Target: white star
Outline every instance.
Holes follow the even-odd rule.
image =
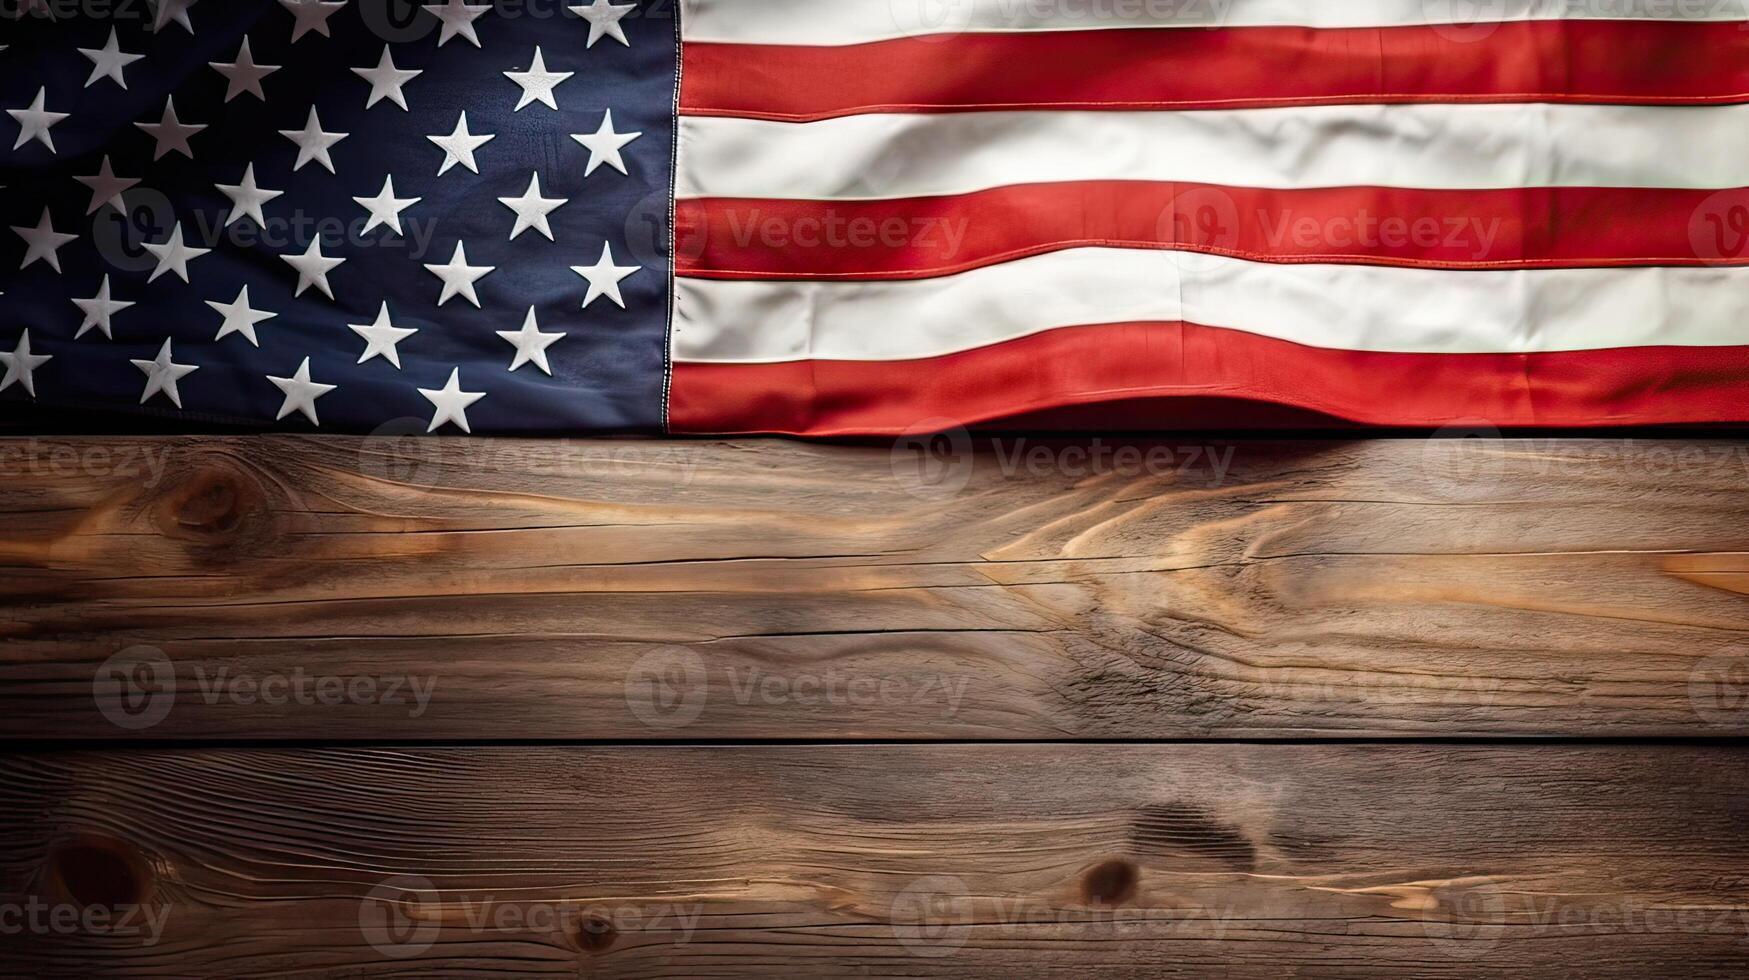
[[[119,178],[113,172],[109,156],[105,155],[99,173],[95,175],[74,178],[91,189],[93,198],[88,206],[87,215],[94,213],[106,205],[113,205],[118,211],[124,209],[123,196],[124,192],[140,183],[140,179]]]
[[[526,230],[534,228],[550,240],[555,240],[548,218],[550,212],[567,203],[569,199],[557,198],[544,198],[541,194],[538,172],[532,174],[528,188],[522,197],[500,197],[500,202],[517,214],[515,225],[509,237],[513,241]]]
[[[83,320],[75,335],[77,340],[94,327],[100,330],[106,338],[113,338],[111,323],[112,315],[136,304],[131,301],[117,301],[112,299],[110,277],[106,274],[103,279],[97,295],[88,299],[73,299],[72,301],[85,315]]]
[[[398,355],[398,343],[416,333],[417,329],[396,327],[391,323],[388,305],[384,301],[374,323],[368,325],[348,324],[349,328],[367,341],[367,346],[357,363],[361,364],[381,355],[399,370],[401,365]]]
[[[139,404],[144,404],[155,394],[163,392],[177,408],[182,408],[177,383],[180,379],[199,369],[197,365],[183,365],[173,362],[172,341],[166,338],[155,360],[132,359],[131,363],[146,374],[147,381]]]
[[[549,376],[553,374],[547,356],[547,348],[567,335],[562,332],[545,333],[539,330],[535,308],[530,306],[523,327],[517,331],[496,331],[497,335],[517,349],[509,369],[512,373],[525,364],[532,363]]]
[[[205,301],[207,305],[222,315],[224,319],[215,337],[215,342],[233,333],[240,334],[254,346],[259,347],[259,341],[254,328],[256,324],[275,317],[274,313],[251,308],[248,286],[244,286],[235,302],[226,304],[216,301]]]
[[[154,32],[161,31],[167,23],[173,20],[190,33],[194,33],[190,20],[188,10],[198,0],[151,0],[155,9],[152,27]]]
[[[122,88],[128,88],[122,73],[126,66],[143,59],[146,55],[125,53],[120,50],[116,28],[112,27],[108,40],[102,49],[77,49],[81,53],[93,62],[93,69],[84,87],[88,88],[103,78],[109,78]]]
[[[551,72],[547,70],[541,48],[537,44],[530,68],[524,72],[504,71],[505,76],[520,86],[523,91],[514,111],[518,111],[538,100],[554,110],[558,109],[554,91],[557,85],[573,76],[575,72]]]
[[[252,162],[247,167],[239,185],[215,185],[217,189],[226,195],[232,202],[232,208],[224,222],[225,228],[245,217],[251,217],[259,227],[266,228],[267,220],[262,209],[264,204],[282,195],[283,191],[263,189],[257,185]]]
[[[421,9],[442,21],[439,43],[440,47],[453,37],[460,35],[479,48],[480,44],[473,21],[492,8],[490,4],[468,4],[458,0],[446,0],[441,4],[424,4]]]
[[[6,113],[19,123],[20,131],[12,149],[17,150],[34,138],[52,152],[56,152],[49,129],[71,115],[67,113],[52,112],[45,109],[46,87],[41,87],[32,104],[24,109],[8,109]]]
[[[426,138],[444,150],[445,158],[437,173],[441,176],[458,163],[478,175],[479,171],[473,152],[494,138],[495,134],[476,135],[469,132],[466,112],[462,111],[454,131],[447,136],[431,135]]]
[[[444,285],[437,305],[441,306],[456,295],[460,295],[479,308],[481,304],[473,284],[494,270],[495,266],[472,266],[467,263],[464,244],[458,241],[455,251],[449,264],[426,264],[425,268],[441,279]]]
[[[434,432],[447,422],[452,422],[465,433],[471,433],[466,414],[467,408],[484,397],[484,393],[466,392],[461,389],[459,379],[459,368],[454,368],[444,388],[439,390],[419,389],[420,393],[433,404],[435,411],[428,432]]]
[[[355,202],[369,210],[370,217],[362,231],[367,232],[380,224],[392,229],[397,234],[404,234],[400,219],[400,213],[407,208],[421,201],[420,197],[396,198],[392,174],[386,177],[382,190],[374,197],[354,197]]]
[[[34,227],[12,226],[12,230],[27,242],[27,249],[20,270],[27,268],[41,259],[57,272],[62,271],[58,256],[58,249],[78,238],[77,234],[57,233],[53,227],[49,208],[45,206],[38,224]]]
[[[397,68],[393,61],[390,48],[386,44],[378,64],[375,68],[352,68],[351,71],[371,83],[371,92],[367,98],[366,109],[370,108],[386,97],[404,110],[409,109],[402,88],[409,81],[421,74],[423,70],[406,70]]]
[[[172,150],[180,152],[192,159],[193,153],[189,146],[189,138],[208,127],[204,124],[183,124],[177,116],[172,97],[167,97],[165,108],[159,123],[134,123],[137,127],[151,135],[156,142],[153,160],[157,160]]]
[[[604,163],[624,174],[629,173],[621,154],[622,148],[643,134],[639,132],[618,133],[614,130],[611,109],[605,112],[603,122],[594,134],[572,134],[572,139],[590,150],[590,158],[586,166],[585,176],[592,174]]]
[[[604,243],[603,255],[593,267],[572,267],[573,271],[589,281],[589,288],[582,307],[586,309],[597,297],[605,296],[622,308],[626,306],[619,288],[619,283],[625,278],[640,270],[641,266],[620,267],[614,264],[610,243]]]
[[[279,70],[281,66],[260,65],[253,60],[249,39],[246,35],[242,40],[236,61],[232,63],[209,62],[210,66],[225,76],[228,81],[224,102],[228,102],[247,91],[265,102],[266,98],[261,85],[261,79]]]
[[[302,255],[284,255],[280,257],[298,272],[298,281],[293,296],[299,296],[313,284],[330,299],[335,299],[326,275],[345,261],[344,257],[334,258],[324,256],[321,251],[321,241],[319,235]]]
[[[296,19],[291,39],[294,43],[307,33],[312,30],[324,36],[331,36],[329,26],[327,22],[329,17],[345,5],[344,0],[280,0],[280,2]]]
[[[590,48],[605,35],[613,37],[621,43],[629,47],[629,42],[619,22],[636,7],[635,3],[615,4],[605,0],[592,0],[588,6],[576,5],[569,7],[569,11],[590,22],[590,29],[585,48]]]
[[[309,374],[310,358],[306,356],[296,373],[290,378],[267,376],[268,380],[277,386],[285,396],[283,404],[276,417],[276,421],[281,420],[295,410],[300,412],[314,425],[320,426],[315,405],[317,399],[336,389],[335,385],[312,382]]]
[[[143,247],[158,258],[157,266],[148,278],[148,282],[154,281],[167,272],[174,271],[185,283],[190,281],[187,266],[189,261],[209,253],[211,249],[190,247],[185,244],[180,223],[176,223],[167,241],[160,244],[144,243]]]
[[[0,350],[0,364],[5,365],[5,375],[0,381],[0,391],[4,391],[15,383],[19,383],[30,397],[35,398],[33,371],[38,367],[52,359],[53,355],[32,355],[29,332],[26,328],[22,333],[15,349],[9,353]]]
[[[329,153],[330,148],[347,137],[349,133],[329,133],[322,131],[317,109],[312,105],[303,130],[281,130],[281,134],[298,145],[299,153],[293,169],[298,170],[313,160],[319,162],[331,173],[336,173],[335,168]]]

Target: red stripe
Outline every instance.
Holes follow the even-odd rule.
[[[1645,104],[1707,104],[1749,100],[1749,35],[1740,23],[1545,20],[1504,23],[1479,40],[1436,26],[1336,29],[1273,27],[997,33],[902,39],[839,47],[686,43],[681,103],[683,113],[802,121],[869,112],[915,112],[1035,108],[1075,109],[1226,108],[1337,103],[1474,102],[1591,102]]]
[[[1187,421],[1172,405],[1182,399],[1230,398],[1290,407],[1370,425],[1433,426],[1480,418],[1498,427],[1693,424],[1741,421],[1749,374],[1749,347],[1707,348],[1654,347],[1539,354],[1392,354],[1312,348],[1236,331],[1179,323],[1131,323],[1062,329],[968,352],[922,360],[890,362],[808,361],[752,365],[674,364],[670,429],[682,433],[777,433],[819,437],[899,434],[928,419],[949,419],[969,425],[1095,403],[1123,404],[1127,417],[1105,419],[1109,426],[1133,428],[1186,422],[1206,428],[1228,425],[1227,415]]]
[[[1366,264],[1466,269],[1646,265],[1749,264],[1749,189],[1726,191],[1659,189],[1537,188],[1484,191],[1447,191],[1364,187],[1276,190],[1165,183],[1104,181],[1017,185],[958,196],[878,201],[691,199],[677,202],[676,257],[678,274],[699,278],[902,279],[944,275],[1080,245],[1163,248],[1223,254],[1257,261]]]

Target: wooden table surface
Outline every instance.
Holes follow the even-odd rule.
[[[0,974],[70,976],[1061,977],[1743,977],[1749,961],[1749,441],[1682,437],[1507,438],[1484,431],[1462,438],[1252,440],[1006,437],[848,446],[766,441],[533,441],[291,437],[12,437],[0,443],[0,934]]]

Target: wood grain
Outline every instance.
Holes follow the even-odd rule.
[[[686,442],[252,438],[54,438],[0,441],[0,736],[390,739],[1020,739],[1475,735],[1749,735],[1749,444],[1729,441],[1479,438],[1225,443],[1012,439],[934,447],[809,445],[778,441]],[[155,725],[117,727],[101,707],[151,708],[158,683],[176,697]]]
[[[1749,879],[1743,872],[1741,826],[1749,805],[1745,749],[1723,746],[1066,745],[150,750],[12,756],[0,761],[0,907],[146,907],[137,936],[28,928],[0,945],[0,968],[13,976],[421,975],[1021,977],[1109,975],[1272,977],[1739,977],[1749,931]]]

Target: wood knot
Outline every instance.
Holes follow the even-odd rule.
[[[152,893],[154,881],[150,866],[134,847],[113,838],[92,835],[83,835],[58,844],[49,854],[46,887],[57,899],[86,907],[113,908],[144,904]]]
[[[1086,904],[1110,907],[1119,906],[1134,898],[1139,880],[1138,867],[1130,861],[1118,859],[1103,862],[1085,872],[1082,878],[1082,894]]]
[[[241,521],[238,490],[233,481],[221,478],[214,479],[208,478],[192,488],[179,503],[176,518],[181,526],[197,532],[224,532],[235,528]]]
[[[226,549],[238,549],[251,538],[266,533],[266,494],[258,482],[232,466],[210,465],[198,469],[166,491],[156,505],[156,522],[161,532],[172,538],[201,545],[221,546]]]
[[[609,949],[617,941],[619,933],[615,926],[605,918],[595,915],[581,917],[578,922],[576,932],[578,944],[587,951],[598,952]]]

